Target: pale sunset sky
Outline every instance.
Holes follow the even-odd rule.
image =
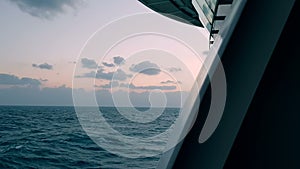
[[[100,95],[102,105],[113,105],[109,96],[111,92],[131,91],[138,101],[137,106],[148,104],[138,99],[142,95],[146,97],[150,90],[160,90],[172,99],[169,106],[176,106],[176,93],[188,93],[201,66],[201,60],[205,58],[208,47],[207,35],[204,29],[177,22],[178,28],[182,27],[196,31],[191,38],[199,38],[199,52],[201,56],[196,56],[190,51],[186,49],[179,43],[169,38],[150,34],[129,38],[113,48],[104,56],[99,52],[104,40],[96,37],[101,37],[100,28],[122,17],[144,13],[155,13],[137,1],[129,0],[53,0],[49,1],[19,0],[1,0],[0,6],[0,105],[72,105],[72,88],[89,92],[96,90]],[[178,21],[173,21],[161,15],[157,16],[173,24]],[[90,80],[94,81],[93,86],[86,83]],[[138,22],[131,27],[141,27]],[[148,67],[152,69],[141,70]],[[177,55],[175,60],[173,55]],[[86,44],[86,48],[82,47]]]

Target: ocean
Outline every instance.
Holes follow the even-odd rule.
[[[159,160],[159,154],[153,157],[137,158],[131,158],[123,157],[111,153],[102,148],[92,141],[82,128],[79,122],[75,111],[73,107],[37,106],[0,106],[0,168],[90,168],[113,169],[124,169],[128,168],[132,169],[139,168],[150,169],[155,168]],[[135,124],[118,114],[117,109],[113,107],[104,107],[100,109],[103,115],[112,126],[116,130],[124,135],[142,137],[150,137],[158,134],[168,129],[177,117],[179,112],[179,108],[165,108],[163,114],[154,122],[144,123],[140,125]],[[147,154],[147,152],[151,153],[153,150],[160,151],[153,147],[146,147],[135,153]],[[156,143],[165,145],[166,139]],[[139,108],[144,112],[148,108]]]

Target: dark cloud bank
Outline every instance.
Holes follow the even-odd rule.
[[[64,86],[62,86],[55,88],[45,88],[41,89],[37,87],[18,87],[14,86],[14,87],[0,89],[0,105],[41,105],[64,106],[73,106],[72,93],[72,89]],[[129,96],[131,101],[134,106],[151,106],[148,100],[150,92],[136,93],[138,92],[130,92]],[[97,101],[99,106],[114,106],[114,104],[111,93],[107,90],[97,90],[95,94],[96,94]],[[181,103],[181,95],[183,95],[183,98],[186,98],[187,94],[186,92],[165,92],[167,100],[167,107],[178,107]],[[82,100],[90,100],[88,91],[81,89],[76,90],[81,93]],[[120,99],[126,99],[128,95],[126,92],[118,91],[114,94]],[[88,106],[87,102],[85,106]]]
[[[163,90],[175,90],[177,87],[175,85],[165,86],[149,85],[147,86],[135,86],[134,84],[130,84],[120,83],[117,81],[111,81],[107,84],[103,85],[96,85],[95,87],[99,88],[108,89],[119,87],[122,87],[128,89],[132,89],[149,90],[156,90],[154,89]]]
[[[35,79],[27,77],[23,77],[21,78],[14,75],[6,74],[0,74],[0,105],[47,105],[66,106],[64,105],[73,106],[72,89],[65,86],[55,87],[51,88],[47,87],[42,89],[40,80]],[[150,92],[130,92],[130,97],[131,101],[134,106],[151,106],[148,100]],[[96,96],[99,106],[114,106],[114,104],[111,93],[106,89],[96,90]],[[178,107],[181,103],[181,96],[186,99],[188,92],[165,92],[167,100],[167,107]],[[158,89],[167,90],[175,87],[147,86],[138,86],[130,85],[129,88],[140,89]],[[91,100],[89,91],[82,89],[76,89],[76,92],[79,92],[82,97],[82,100]],[[125,99],[128,97],[127,93],[119,90],[115,94],[117,97]]]
[[[33,86],[37,86],[41,85],[41,82],[39,80],[31,78],[26,77],[20,78],[14,75],[8,74],[0,74],[0,85],[19,85],[23,86],[26,85]]]

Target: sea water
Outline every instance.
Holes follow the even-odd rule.
[[[0,106],[0,168],[104,168],[114,168],[118,169],[135,168],[156,168],[160,155],[144,158],[129,158],[118,156],[107,151],[92,141],[82,128],[77,118],[76,112],[73,107],[37,106]],[[115,107],[102,107],[100,109],[103,115],[114,129],[125,135],[139,137],[150,137],[158,134],[169,128],[178,115],[179,108],[165,108],[162,116],[158,120],[151,122],[138,125],[120,115]],[[154,147],[146,147],[142,149],[138,153],[144,154],[148,151],[158,150]],[[164,144],[166,140],[162,140],[156,144]],[[142,112],[148,108],[140,108]]]

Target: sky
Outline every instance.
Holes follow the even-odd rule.
[[[73,105],[72,90],[80,93],[84,100],[88,100],[88,93],[95,92],[99,105],[114,106],[113,95],[126,97],[126,92],[135,106],[149,106],[149,93],[163,93],[168,101],[168,106],[176,107],[183,98],[179,96],[186,97],[201,66],[201,59],[205,58],[205,53],[208,49],[207,36],[202,28],[198,28],[173,21],[155,13],[137,1],[127,0],[108,0],[104,1],[94,0],[85,1],[81,0],[58,0],[46,1],[24,0],[5,0],[0,2],[0,105]],[[135,30],[137,28],[145,28],[149,29],[156,28],[179,34],[185,30],[198,31],[191,36],[187,35],[188,39],[197,39],[197,49],[201,56],[196,56],[181,43],[169,37],[159,36],[160,30],[155,34],[151,33],[128,37],[121,42],[121,37],[117,37],[118,33]],[[151,17],[143,16],[127,20],[125,24],[121,18],[128,18],[145,12],[150,13],[161,19],[160,27],[151,25]],[[109,46],[110,41],[116,40],[113,47]],[[103,52],[105,45],[109,47]]]

